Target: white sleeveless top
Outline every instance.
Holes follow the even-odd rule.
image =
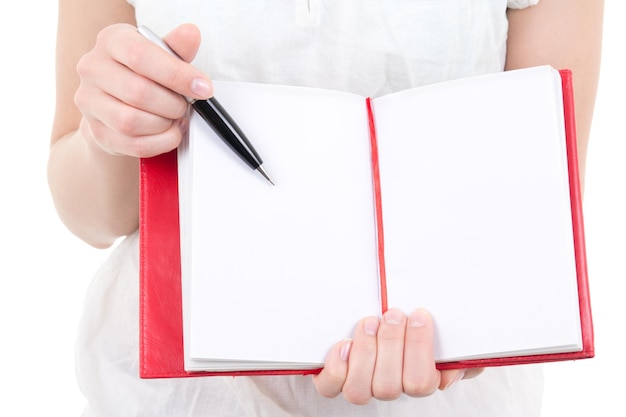
[[[214,79],[289,84],[338,89],[373,97],[423,84],[503,70],[507,33],[506,7],[528,7],[538,0],[262,0],[130,0],[136,10],[137,21],[162,35],[183,22],[193,22],[201,28],[203,39],[201,49],[194,63]],[[87,293],[76,347],[78,381],[88,403],[84,416],[110,417],[117,416],[194,416],[421,416],[482,416],[539,416],[543,385],[540,365],[488,369],[478,378],[462,381],[448,390],[420,399],[403,396],[395,401],[384,402],[373,400],[364,406],[351,405],[342,398],[328,399],[319,397],[309,376],[251,377],[217,377],[141,380],[138,375],[138,238],[136,233],[124,239],[97,273]]]

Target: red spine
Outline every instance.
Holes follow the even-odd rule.
[[[386,274],[385,263],[384,236],[382,210],[382,203],[381,188],[379,168],[377,140],[376,129],[373,111],[371,98],[366,98],[366,104],[368,116],[370,139],[372,170],[376,224],[379,275],[380,283],[380,289],[381,307],[382,313],[386,312],[388,308],[387,297]]]

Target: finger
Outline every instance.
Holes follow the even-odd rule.
[[[377,347],[377,356],[372,386],[373,396],[378,399],[385,400],[392,400],[397,398],[402,394],[403,390],[402,376],[403,370],[403,355],[405,340],[406,317],[404,313],[397,309],[389,309],[383,316],[378,332]]]
[[[126,66],[133,71],[162,85],[184,96],[199,99],[205,99],[213,95],[213,90],[211,80],[199,70],[192,65],[179,58],[172,55],[138,33],[134,27],[130,26],[124,30],[109,30],[105,29],[100,33],[98,38],[103,44],[112,58]],[[120,49],[120,44],[126,46]]]
[[[430,395],[439,387],[441,375],[439,371],[436,369],[434,357],[434,331],[432,319],[428,313],[422,309],[417,309],[410,314],[407,323],[405,338],[403,380],[403,389],[406,394],[415,397],[420,397]]]
[[[360,321],[356,328],[348,362],[348,373],[343,389],[344,397],[350,402],[356,404],[366,404],[372,397],[372,380],[376,361],[377,349],[377,334],[379,326],[379,319],[375,317],[369,317]]]
[[[441,379],[439,389],[445,390],[451,387],[459,381],[464,379],[465,374],[465,370],[446,370],[441,372]]]
[[[75,101],[83,114],[91,120],[98,120],[114,132],[124,136],[147,136],[162,133],[171,127],[174,122],[172,119],[162,117],[152,113],[130,106],[107,94],[100,90],[86,89],[82,89],[75,95]]]
[[[444,390],[449,388],[456,384],[458,381],[468,379],[474,378],[481,374],[484,370],[484,368],[470,368],[472,369],[452,370],[441,371],[441,376],[440,389]]]
[[[130,106],[169,119],[177,119],[183,116],[187,108],[188,103],[181,95],[149,79],[131,71],[120,63],[113,61],[106,61],[85,70],[79,66],[78,70],[82,80],[91,83],[95,88],[99,87],[104,92]]]
[[[76,93],[75,98],[84,98],[77,103],[83,112],[86,107],[96,107],[97,100],[93,99],[93,95],[99,90],[133,107],[171,119],[177,119],[183,115],[187,107],[187,102],[181,95],[145,77],[130,70],[124,65],[111,59],[94,54],[85,54],[76,66],[82,83]]]
[[[167,34],[163,39],[176,53],[179,56],[186,62],[190,62],[195,58],[201,42],[201,36],[199,28],[192,24],[182,24]]]
[[[182,137],[182,123],[173,123],[171,127],[165,131],[158,134],[146,136],[124,136],[119,133],[112,130],[98,120],[92,119],[91,121],[86,115],[81,124],[81,129],[86,138],[90,138],[89,141],[95,143],[97,147],[112,155],[123,155],[141,158],[145,158],[155,156],[167,152],[176,148],[179,144]]]
[[[329,398],[333,398],[340,394],[346,379],[348,368],[348,360],[352,344],[352,340],[344,340],[335,345],[329,353],[324,367],[318,375],[313,376],[313,382],[318,392],[323,396]]]

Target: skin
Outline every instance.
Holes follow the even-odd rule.
[[[180,95],[201,99],[212,96],[211,79],[189,64],[200,46],[200,34],[194,25],[182,25],[166,35],[165,40],[186,62],[175,59],[136,33],[134,10],[125,0],[60,0],[57,48],[57,97],[48,166],[49,185],[59,216],[71,231],[94,247],[107,248],[118,238],[131,233],[138,227],[138,158],[152,156],[172,150],[180,143],[185,124],[180,119],[185,112],[186,102]],[[418,308],[408,316],[396,309],[389,309],[382,318],[366,317],[357,324],[353,339],[338,342],[330,351],[323,372],[312,378],[319,393],[327,398],[342,394],[351,403],[364,404],[372,399],[393,400],[404,394],[416,397],[427,396],[439,389],[446,389],[459,380],[476,376],[481,369],[437,371],[433,357],[433,324],[429,313]],[[583,176],[599,71],[603,4],[602,0],[541,0],[539,5],[526,9],[508,11],[509,31],[506,70],[546,64],[573,70],[580,168]]]

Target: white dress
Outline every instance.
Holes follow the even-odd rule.
[[[427,83],[503,70],[507,32],[506,7],[528,7],[539,0],[253,0],[134,0],[138,24],[144,24],[163,35],[182,22],[194,22],[201,28],[203,39],[195,64],[215,79],[302,85],[344,90],[373,97]],[[97,273],[87,294],[76,347],[78,382],[88,401],[84,416],[110,417],[117,416],[194,416],[456,416],[526,416],[539,416],[543,385],[540,365],[488,369],[478,378],[462,381],[448,390],[420,399],[403,396],[395,401],[384,402],[373,400],[364,406],[351,405],[341,397],[326,399],[319,397],[309,376],[251,377],[222,377],[140,380],[138,375],[138,237],[136,233],[124,239]]]

